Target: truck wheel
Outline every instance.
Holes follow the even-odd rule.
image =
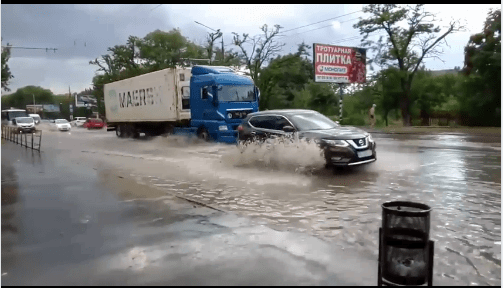
[[[133,137],[134,129],[133,125],[129,124],[125,124],[124,127],[124,132],[125,130],[124,137],[127,138]]]
[[[140,137],[140,132],[132,125],[130,126],[131,136],[132,138],[136,139]]]
[[[209,142],[210,138],[209,134],[207,130],[208,129],[202,128],[201,128],[198,133],[198,138],[207,142]]]
[[[117,124],[116,133],[117,137],[122,138],[126,137],[125,136],[124,125],[122,124],[118,125]]]

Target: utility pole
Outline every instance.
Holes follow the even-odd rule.
[[[224,49],[224,41],[223,32],[222,35],[222,44],[221,42],[222,46],[222,65],[225,65],[223,64],[224,62],[224,52],[225,54]]]
[[[37,114],[37,111],[35,103],[35,98],[34,94],[32,94],[33,98],[33,104],[34,110],[34,114]]]

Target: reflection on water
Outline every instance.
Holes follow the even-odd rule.
[[[437,149],[408,151],[396,149],[392,151],[378,151],[378,161],[374,164],[336,173],[324,169],[321,164],[316,162],[307,170],[298,170],[306,163],[299,162],[280,167],[280,162],[288,153],[271,154],[267,165],[261,160],[268,155],[264,146],[256,159],[248,158],[229,161],[235,154],[223,156],[224,164],[249,167],[255,165],[260,168],[268,167],[271,174],[276,169],[291,172],[291,178],[310,176],[311,181],[309,186],[280,184],[276,185],[239,187],[215,184],[146,178],[141,181],[148,181],[162,189],[230,211],[251,216],[259,223],[266,223],[277,229],[305,231],[341,246],[359,250],[364,253],[370,253],[377,257],[378,239],[378,229],[381,225],[381,204],[386,201],[405,200],[424,203],[433,207],[430,237],[435,241],[435,277],[446,277],[460,285],[475,283],[485,285],[499,285],[501,277],[501,211],[500,154],[496,152],[476,152]],[[314,151],[307,148],[301,154],[317,161]]]
[[[2,259],[9,259],[10,255],[6,255],[12,248],[18,238],[18,226],[16,217],[16,204],[19,198],[18,191],[18,182],[13,165],[7,161],[2,161],[1,166],[2,171],[1,188],[1,237]],[[2,264],[7,264],[2,261]]]

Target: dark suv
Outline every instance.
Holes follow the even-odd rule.
[[[280,136],[284,136],[292,139],[293,133],[298,133],[298,138],[308,140],[315,141],[324,152],[327,166],[351,166],[365,164],[376,161],[376,144],[369,133],[358,128],[352,127],[342,126],[323,115],[315,111],[309,110],[293,109],[291,110],[269,110],[249,114],[238,127],[239,137],[238,145],[243,145],[250,141],[262,141],[268,138]]]

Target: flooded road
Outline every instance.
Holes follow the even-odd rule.
[[[369,165],[335,173],[323,167],[323,159],[315,146],[307,144],[271,144],[247,147],[242,154],[235,146],[203,143],[179,137],[144,139],[117,139],[114,132],[75,129],[70,133],[46,133],[41,148],[48,147],[47,153],[64,153],[76,163],[80,161],[96,161],[108,169],[115,167],[128,171],[130,177],[139,183],[148,184],[170,193],[240,215],[250,217],[257,223],[265,224],[278,230],[297,231],[314,235],[332,244],[377,258],[378,242],[378,230],[381,225],[381,204],[386,201],[401,200],[420,202],[433,207],[430,236],[435,242],[435,279],[442,278],[452,285],[501,285],[501,147],[500,138],[489,139],[464,135],[402,135],[394,137],[374,135],[377,145],[377,161]]]

